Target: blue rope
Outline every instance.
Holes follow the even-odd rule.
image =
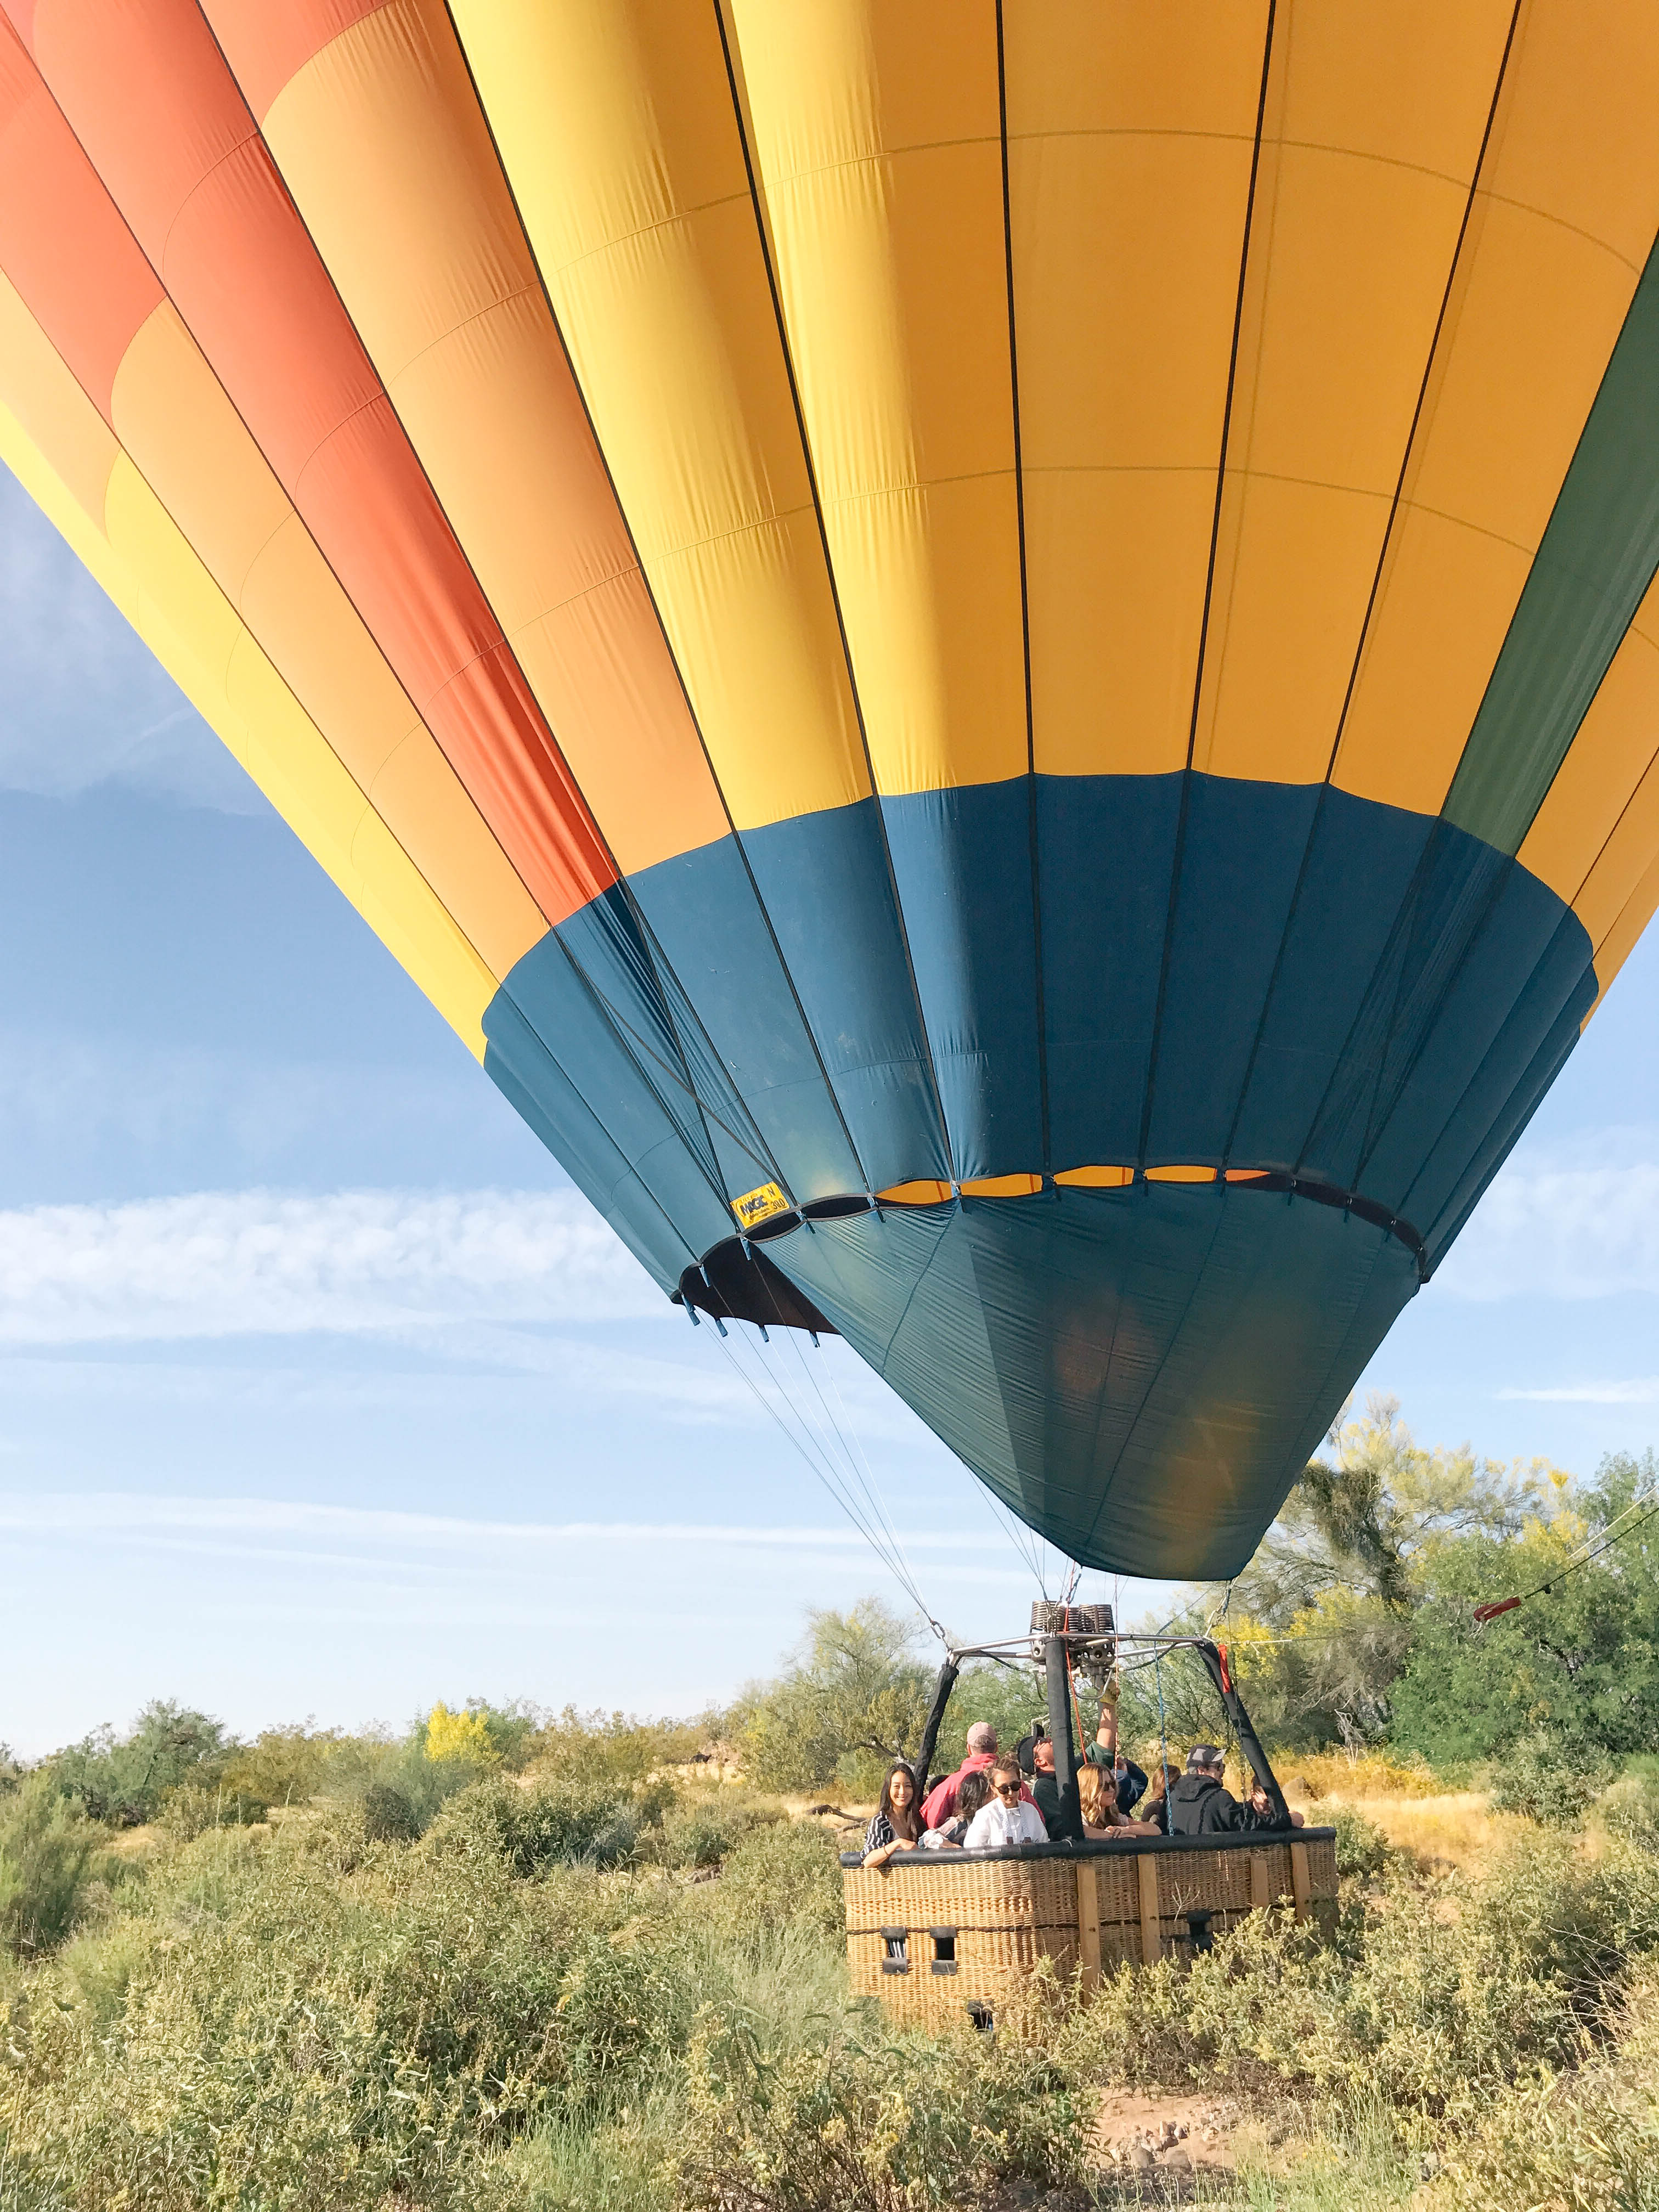
[[[1170,1777],[1167,1756],[1167,1738],[1164,1705],[1161,1680],[1161,1651],[1155,1650],[1154,1664],[1160,1723],[1160,1765],[1164,1785],[1162,1803],[1162,1817],[1164,1833],[1171,1833],[1168,1791]]]

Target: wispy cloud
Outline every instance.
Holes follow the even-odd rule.
[[[450,1559],[463,1552],[524,1547],[556,1550],[575,1544],[682,1543],[768,1548],[843,1548],[862,1540],[849,1526],[700,1523],[685,1522],[485,1520],[376,1508],[345,1507],[314,1502],[246,1498],[207,1498],[122,1492],[85,1492],[43,1495],[0,1492],[0,1529],[111,1535],[144,1531],[281,1536],[438,1552]],[[983,1553],[987,1539],[974,1531],[927,1528],[899,1532],[907,1549],[947,1553]]]
[[[1615,1294],[1659,1293],[1659,1165],[1650,1162],[1621,1166],[1505,1172],[1497,1179],[1435,1279],[1443,1291],[1473,1302],[1524,1296],[1581,1300]]]
[[[74,1345],[101,1341],[397,1330],[441,1323],[603,1322],[659,1316],[667,1310],[662,1295],[576,1192],[437,1194],[367,1190],[309,1198],[258,1191],[204,1194],[118,1206],[47,1206],[0,1213],[0,1346]]]
[[[484,1578],[515,1582],[615,1575],[613,1556],[635,1572],[644,1554],[683,1558],[689,1551],[708,1559],[721,1553],[810,1555],[870,1571],[872,1562],[862,1538],[851,1525],[698,1523],[681,1521],[497,1521],[282,1500],[100,1492],[40,1495],[0,1492],[0,1533],[11,1539],[112,1544],[121,1549],[258,1559],[265,1568],[287,1563],[368,1576],[451,1585]],[[983,1534],[953,1528],[901,1531],[904,1550],[925,1565],[928,1583],[1013,1585],[1030,1583],[1029,1570]]]
[[[1500,1400],[1528,1402],[1604,1405],[1647,1404],[1659,1402],[1659,1377],[1650,1376],[1620,1380],[1592,1381],[1553,1387],[1504,1389],[1496,1394]]]
[[[0,788],[64,797],[106,783],[126,784],[227,812],[263,812],[266,804],[252,781],[190,705],[9,473],[0,472]]]

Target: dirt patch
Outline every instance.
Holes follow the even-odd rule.
[[[1231,2172],[1236,2165],[1235,2139],[1243,2126],[1255,2124],[1237,2101],[1200,2093],[1122,2090],[1103,2092],[1097,2114],[1095,2136],[1103,2166],[1114,2172],[1146,2172],[1157,2168],[1179,2172]]]

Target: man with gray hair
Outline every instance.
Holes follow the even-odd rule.
[[[968,1774],[992,1767],[999,1750],[997,1730],[990,1723],[978,1720],[967,1729],[964,1759],[957,1770],[938,1783],[924,1801],[922,1810],[923,1830],[939,1830],[955,1814],[957,1790]],[[1033,1803],[1029,1790],[1021,1787],[1021,1802]]]

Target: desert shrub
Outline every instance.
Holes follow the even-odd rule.
[[[342,1803],[360,1805],[372,1841],[410,1842],[424,1833],[447,1800],[489,1773],[497,1763],[463,1747],[438,1759],[428,1757],[424,1723],[398,1744],[358,1740],[351,1757],[331,1767],[327,1794]]]
[[[843,1891],[836,1839],[813,1822],[783,1823],[753,1828],[726,1856],[711,1907],[724,1928],[751,1936],[791,1925],[840,1941],[844,1927]]]
[[[1592,1802],[1613,1777],[1614,1762],[1593,1747],[1569,1746],[1544,1732],[1535,1732],[1516,1741],[1489,1770],[1488,1795],[1494,1809],[1516,1813],[1548,1826],[1579,1826]]]
[[[546,1781],[528,1790],[502,1777],[476,1784],[449,1800],[426,1833],[428,1853],[489,1853],[517,1875],[529,1877],[554,1864],[614,1867],[627,1863],[635,1855],[645,1821],[642,1808],[631,1793],[605,1785],[580,1787]]]
[[[310,1832],[258,1840],[216,1831],[185,1847],[156,1872],[118,1965],[119,1999],[89,2002],[88,1958],[42,1981],[11,2067],[0,2066],[0,2135],[23,2170],[77,2204],[141,2203],[159,2212],[245,2203],[376,2207],[392,2193],[427,2205],[479,2205],[486,2160],[520,2131],[547,2118],[591,2116],[683,2051],[701,1995],[695,1926],[678,1921],[678,1893],[566,1870],[551,1883],[524,1881],[489,1851],[380,1850],[363,1844],[352,1871],[343,1875]]]
[[[1320,1945],[1280,1914],[1253,1916],[1185,1971],[1169,1962],[1103,1983],[1094,2004],[1062,2029],[1070,2062],[1102,2080],[1197,2081],[1266,2066],[1285,2081],[1335,2098],[1376,2097],[1404,2111],[1468,2114],[1490,2093],[1540,2068],[1569,2065],[1606,2027],[1629,1971],[1659,1948],[1659,1901],[1642,1855],[1615,1846],[1592,1864],[1564,1851],[1517,1850],[1496,1862],[1479,1880],[1421,1884],[1390,1869],[1382,1898],[1369,1908],[1350,1901],[1333,1946]]]
[[[253,1741],[237,1747],[225,1762],[222,1778],[225,1790],[270,1807],[303,1805],[325,1788],[331,1781],[361,1763],[367,1751],[377,1755],[383,1747],[370,1738],[351,1738],[338,1729],[316,1730],[299,1724],[263,1730]]]
[[[687,2121],[669,2166],[682,2204],[720,2212],[788,2207],[791,2212],[879,2212],[981,2201],[988,2181],[1063,2185],[1082,2180],[1088,2105],[1040,2045],[1001,2030],[993,2038],[967,2028],[936,2039],[878,2034],[866,2040],[833,2034],[782,2052],[769,2046],[748,2024],[703,2014],[690,2048]]]
[[[1385,1797],[1419,1798],[1438,1794],[1449,1786],[1448,1779],[1416,1757],[1397,1757],[1375,1749],[1350,1754],[1339,1751],[1297,1753],[1275,1758],[1281,1780],[1290,1788],[1299,1781],[1315,1802],[1332,1794],[1346,1800]]]
[[[1488,2212],[1492,2205],[1557,2206],[1576,2212],[1659,2212],[1659,1984],[1649,1978],[1634,1988],[1618,2025],[1613,2051],[1572,2075],[1541,2070],[1490,2100],[1465,2136],[1452,2140],[1434,2199],[1457,2212]]]
[[[1631,1762],[1626,1771],[1603,1792],[1595,1806],[1596,1820],[1606,1831],[1650,1852],[1659,1852],[1659,1759],[1648,1759]]]
[[[728,1790],[714,1796],[700,1794],[676,1802],[663,1819],[659,1852],[664,1863],[673,1868],[704,1869],[720,1867],[739,1843],[757,1827],[776,1824],[784,1818],[782,1808],[774,1801],[738,1790]]]
[[[422,1819],[410,1796],[392,1783],[377,1782],[369,1784],[361,1800],[364,1832],[368,1841],[377,1843],[413,1843],[422,1832]]]
[[[1339,1804],[1328,1809],[1328,1824],[1336,1829],[1335,1853],[1339,1875],[1369,1878],[1383,1873],[1395,1855],[1382,1829],[1346,1804]]]
[[[0,1803],[0,1942],[16,1956],[37,1953],[63,1941],[73,1925],[85,1898],[103,1835],[76,1807],[64,1801],[46,1772],[27,1778]]]
[[[531,1764],[537,1771],[577,1771],[587,1781],[605,1780],[623,1786],[645,1783],[663,1771],[691,1761],[703,1747],[716,1725],[712,1719],[692,1723],[641,1719],[618,1711],[580,1713],[568,1705],[557,1716],[542,1718],[528,1744]]]
[[[159,1823],[166,1832],[180,1840],[189,1840],[209,1827],[242,1826],[264,1821],[270,1810],[265,1802],[222,1783],[216,1787],[189,1780],[168,1791],[159,1809]]]
[[[46,1767],[61,1793],[78,1800],[89,1818],[117,1826],[137,1825],[154,1819],[166,1794],[187,1780],[205,1784],[217,1784],[233,1747],[222,1723],[168,1700],[157,1700],[146,1706],[125,1737],[106,1724],[74,1746],[55,1754]]]
[[[933,1693],[935,1670],[919,1658],[915,1625],[872,1598],[846,1613],[810,1612],[806,1638],[784,1672],[770,1683],[749,1686],[728,1718],[740,1744],[745,1774],[764,1789],[818,1790],[832,1785],[872,1795],[891,1760],[915,1750]]]
[[[435,1763],[465,1759],[482,1768],[498,1765],[500,1755],[492,1741],[488,1719],[483,1710],[465,1708],[452,1712],[441,1699],[435,1704],[426,1719],[422,1747],[427,1759]]]

